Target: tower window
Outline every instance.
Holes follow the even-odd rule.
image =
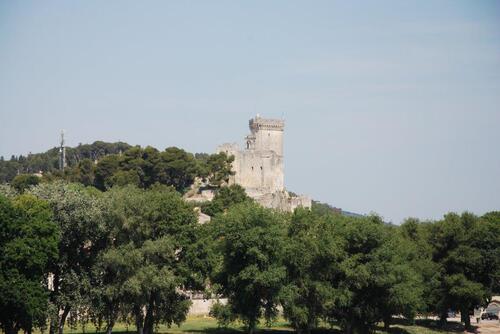
[[[264,167],[260,166],[260,170],[263,170],[263,168]]]
[[[254,169],[253,165],[251,168],[252,172]]]

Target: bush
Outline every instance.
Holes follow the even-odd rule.
[[[218,326],[221,327],[227,327],[233,322],[236,320],[236,315],[232,312],[231,307],[230,305],[224,305],[218,301],[214,304],[213,304],[210,310],[209,315],[214,318],[217,319]]]

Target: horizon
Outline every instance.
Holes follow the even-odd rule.
[[[131,145],[152,146],[160,150],[173,145],[192,153],[214,153],[217,146],[225,142],[236,142],[242,147],[244,136],[248,134],[248,120],[257,114],[267,118],[285,118],[284,149],[285,186],[289,190],[348,211],[365,214],[375,212],[389,222],[400,224],[404,218],[440,219],[444,213],[469,211],[481,215],[488,211],[499,210],[500,170],[500,3],[493,1],[396,2],[260,2],[250,3],[223,1],[209,3],[61,2],[0,3],[0,156],[40,153],[57,146],[61,129],[65,129],[67,147],[97,141],[113,142],[121,141]]]

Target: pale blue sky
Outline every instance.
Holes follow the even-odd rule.
[[[66,129],[68,144],[72,146],[97,140],[114,141],[121,140],[132,144],[151,145],[161,149],[175,145],[192,152],[212,152],[219,143],[241,141],[248,131],[247,120],[257,113],[267,117],[285,117],[285,183],[289,189],[345,209],[361,213],[377,212],[387,220],[400,223],[404,217],[439,218],[444,212],[468,210],[480,214],[500,207],[500,2],[492,1],[151,1],[1,1],[0,6],[0,155],[23,154],[43,151],[57,145],[60,129]]]

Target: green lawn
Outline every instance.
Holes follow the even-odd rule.
[[[233,324],[230,328],[224,329],[218,328],[216,320],[209,317],[189,317],[180,327],[174,326],[170,328],[166,326],[160,326],[158,333],[166,333],[179,334],[177,333],[214,334],[220,333],[229,334],[234,334],[245,333],[241,324]],[[445,330],[437,328],[436,323],[433,321],[420,320],[416,325],[412,325],[401,323],[391,326],[390,331],[385,331],[381,328],[376,332],[379,334],[430,334],[463,333],[463,328],[457,324],[452,324]],[[278,334],[293,333],[293,330],[289,327],[287,322],[282,319],[276,322],[270,327],[266,327],[263,323],[259,328],[259,333],[264,334]],[[119,324],[114,327],[113,333],[122,334],[130,332],[134,333],[134,326],[127,327],[125,324]],[[322,330],[317,330],[312,333],[317,334],[329,333],[333,334],[342,333],[337,329],[329,330],[326,328]],[[77,329],[66,328],[65,334],[80,334],[83,332],[81,328]],[[90,334],[95,333],[95,329],[92,325],[85,328],[85,333]]]

